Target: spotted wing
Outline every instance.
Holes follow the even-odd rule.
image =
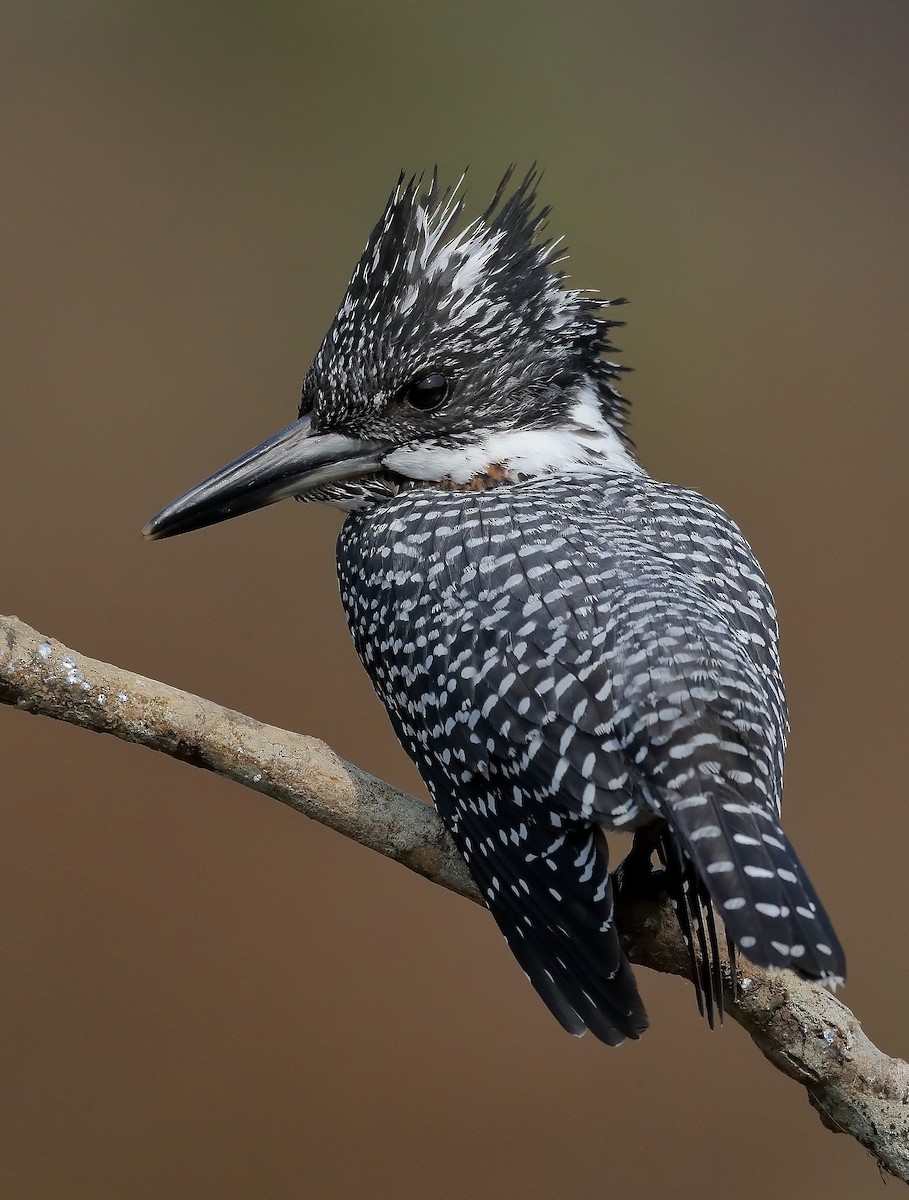
[[[563,821],[632,827],[651,817],[663,817],[706,887],[731,936],[753,961],[765,966],[789,966],[814,979],[843,975],[844,957],[830,922],[777,819],[784,730],[775,647],[756,655],[747,630],[696,581],[679,571],[644,570],[602,551],[578,568],[578,560],[523,570],[520,587],[513,571],[509,586],[465,634],[472,639],[474,667],[468,667],[451,697],[449,718],[454,754],[485,755],[491,768],[547,812],[561,813]]]
[[[630,966],[621,949],[614,921],[612,883],[605,840],[597,828],[569,820],[559,827],[542,812],[528,808],[518,788],[478,776],[454,790],[449,785],[433,790],[437,805],[514,956],[549,1009],[565,1029],[577,1036],[588,1029],[607,1044],[616,1045],[629,1037],[636,1039],[648,1024]]]

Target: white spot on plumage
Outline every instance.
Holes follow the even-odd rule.
[[[707,864],[706,871],[709,874],[727,873],[734,870],[734,864],[728,860],[716,860]]]

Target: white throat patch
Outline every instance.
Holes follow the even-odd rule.
[[[593,387],[586,383],[579,386],[564,425],[554,428],[513,430],[479,429],[469,446],[446,447],[429,443],[395,450],[384,458],[385,465],[396,474],[427,482],[450,480],[456,484],[465,484],[488,471],[491,466],[500,465],[516,477],[526,478],[579,469],[606,468],[616,471],[639,473],[643,471],[616,431],[602,414]]]

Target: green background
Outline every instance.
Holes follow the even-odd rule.
[[[907,4],[899,2],[485,3],[6,3],[0,22],[2,321],[0,606],[79,649],[328,741],[343,755],[398,784],[419,788],[352,653],[336,594],[332,554],[339,513],[287,504],[169,544],[142,545],[137,530],[165,501],[293,418],[301,378],[400,167],[468,174],[472,212],[484,205],[506,163],[540,161],[555,234],[566,233],[574,283],[632,297],[620,337],[639,453],[653,474],[697,487],[730,509],[755,546],[778,595],[792,722],[785,822],[835,920],[850,957],[847,1001],[885,1050],[908,1053],[905,499],[907,338]],[[855,1143],[824,1131],[801,1091],[766,1064],[736,1026],[708,1033],[684,984],[641,973],[653,1029],[618,1052],[565,1036],[537,1001],[484,913],[264,799],[145,751],[7,710],[0,712],[0,1109],[0,1195],[16,1198],[454,1198],[881,1196],[879,1173]]]

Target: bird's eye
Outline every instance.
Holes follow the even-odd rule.
[[[409,382],[402,390],[401,396],[411,407],[423,412],[429,412],[438,408],[445,400],[449,392],[449,379],[441,373],[434,372]]]

